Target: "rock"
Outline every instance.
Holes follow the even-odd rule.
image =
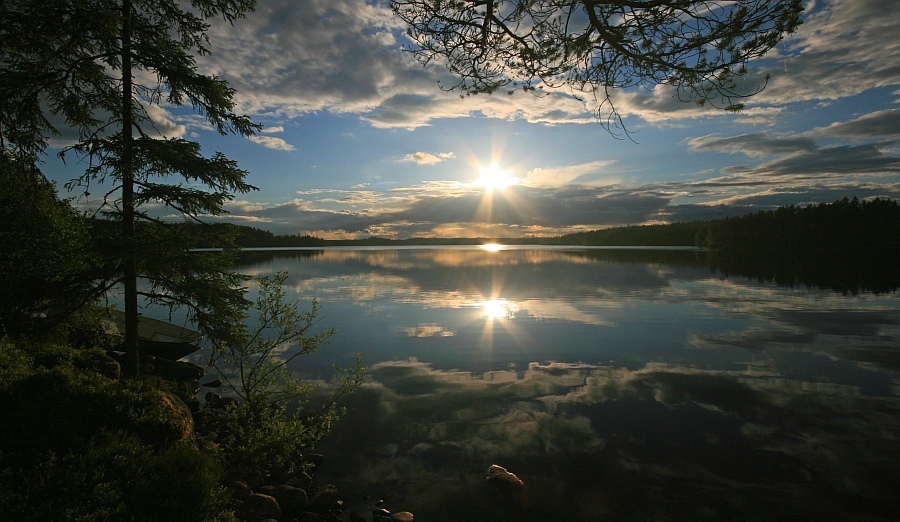
[[[308,497],[306,491],[302,489],[288,485],[279,485],[274,490],[273,495],[280,505],[285,516],[296,516],[303,512],[308,502]]]
[[[244,501],[253,494],[253,492],[246,482],[240,481],[234,481],[229,484],[229,490],[231,491],[233,499]]]
[[[525,483],[515,475],[499,465],[491,465],[487,472],[485,480],[494,490],[502,494],[509,494],[519,492],[525,489]]]
[[[337,488],[333,485],[326,485],[318,490],[309,501],[306,509],[313,512],[326,512],[333,506],[334,502],[338,500],[338,493]]]
[[[414,522],[414,516],[412,513],[404,511],[405,512],[400,512],[394,513],[390,515],[390,520],[393,522]]]
[[[259,493],[254,493],[246,499],[241,508],[241,514],[245,519],[252,520],[260,520],[268,518],[280,519],[282,514],[281,509],[276,499],[271,496]]]
[[[364,517],[355,511],[351,511],[350,516],[350,522],[367,522],[365,517]]]
[[[194,421],[192,413],[186,404],[179,398],[172,393],[159,390],[161,400],[166,409],[169,416],[169,420],[177,431],[180,432],[179,441],[192,441],[194,438]]]
[[[312,478],[307,472],[302,472],[291,477],[286,483],[287,485],[305,490],[309,488],[312,482]]]
[[[377,508],[372,511],[373,518],[374,517],[385,517],[389,519],[390,515],[390,513],[387,509],[381,508]]]

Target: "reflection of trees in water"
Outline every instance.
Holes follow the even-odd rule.
[[[784,286],[794,287],[801,286],[822,288],[855,295],[860,292],[886,293],[896,291],[900,286],[900,258],[873,257],[865,258],[838,254],[828,255],[816,253],[788,255],[776,255],[744,252],[731,254],[718,252],[709,252],[709,266],[712,271],[727,276],[740,276],[754,279],[760,282],[772,282]]]
[[[319,249],[313,250],[243,250],[236,261],[236,266],[241,267],[257,267],[271,263],[274,259],[310,259],[323,255],[323,250]]]
[[[876,199],[871,201],[845,200],[801,208],[792,206],[713,222],[701,242],[711,248],[710,268],[726,275],[740,275],[788,286],[812,286],[856,294],[861,291],[882,292],[895,291],[900,285],[900,208],[895,201]]]
[[[824,252],[820,249],[807,251],[799,249],[782,250],[767,248],[730,248],[726,250],[682,250],[613,248],[609,249],[586,249],[575,247],[570,250],[553,250],[543,257],[528,256],[528,265],[550,264],[559,261],[560,257],[618,265],[657,265],[677,267],[708,267],[711,272],[728,277],[735,276],[792,287],[802,286],[822,288],[855,295],[860,292],[886,293],[896,291],[900,286],[900,259],[888,248],[884,249]],[[325,250],[320,249],[304,250],[244,250],[236,265],[243,268],[263,266],[275,260],[305,260],[325,256]],[[417,253],[415,260],[424,269],[441,264],[445,281],[454,279],[448,274],[456,268],[467,271],[480,265],[474,259],[499,255],[480,251],[446,251],[454,256],[471,256],[456,266],[445,266],[435,260],[442,250],[426,250]],[[361,261],[361,257],[372,256],[372,251],[346,251],[348,258],[336,257],[335,261]],[[510,251],[505,254],[523,255],[522,251]],[[490,265],[501,267],[506,264],[499,261]],[[410,267],[404,265],[402,272],[409,272]]]
[[[696,249],[686,249],[682,250],[668,249],[620,248],[611,248],[609,249],[593,249],[565,251],[568,256],[599,262],[623,264],[648,264],[690,267],[704,266],[707,261],[707,255],[705,251]]]

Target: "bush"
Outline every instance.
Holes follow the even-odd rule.
[[[340,384],[318,409],[303,411],[316,387],[292,374],[288,365],[303,355],[312,353],[327,342],[334,331],[330,328],[313,333],[317,323],[318,304],[313,300],[308,311],[302,313],[298,301],[288,302],[282,286],[288,274],[280,273],[259,279],[259,295],[255,304],[255,327],[248,327],[249,313],[223,338],[213,340],[212,357],[208,365],[217,371],[225,384],[225,389],[237,396],[238,401],[228,403],[227,407],[207,407],[203,414],[202,431],[215,434],[215,441],[223,446],[232,476],[252,475],[262,467],[274,475],[288,476],[303,469],[303,452],[310,450],[329,431],[331,424],[341,416],[342,410],[335,405],[338,398],[357,389],[364,381],[365,369],[358,354],[355,366],[344,368],[334,367]],[[285,413],[289,405],[293,413]]]
[[[219,453],[194,447],[190,442],[178,442],[183,436],[183,420],[175,417],[152,382],[113,380],[73,365],[85,354],[62,345],[31,345],[27,352],[6,339],[0,339],[0,391],[4,397],[4,418],[0,426],[0,520],[146,520],[225,521],[235,519],[228,508],[229,497],[222,488],[223,470]]]

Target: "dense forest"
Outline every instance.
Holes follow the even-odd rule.
[[[272,247],[466,245],[496,242],[507,244],[531,244],[593,246],[695,246],[742,255],[751,253],[755,256],[789,256],[812,252],[833,254],[836,249],[860,258],[896,258],[900,244],[895,238],[900,237],[900,209],[896,201],[877,198],[871,201],[845,198],[839,201],[802,207],[792,206],[716,220],[616,227],[551,237],[497,238],[426,238],[392,239],[376,237],[361,239],[327,240],[308,235],[276,235],[268,231],[246,226],[234,226],[237,232],[236,243],[243,248]]]
[[[705,235],[698,235],[698,245],[709,248],[710,268],[727,275],[741,275],[792,286],[797,285],[815,286],[851,293],[862,291],[884,292],[897,290],[900,279],[900,207],[896,201],[884,199],[865,201],[845,198],[834,203],[798,207],[790,206],[743,216],[710,222]]]
[[[870,201],[845,198],[834,202],[805,206],[790,206],[717,220],[620,227],[581,232],[556,237],[496,238],[415,238],[401,240],[373,237],[357,240],[326,240],[306,235],[277,236],[265,231],[243,226],[237,227],[237,244],[242,247],[406,246],[429,245],[468,245],[488,243],[589,246],[693,246],[704,248],[706,261],[712,271],[725,275],[735,275],[792,286],[797,285],[814,286],[852,293],[863,291],[883,292],[896,290],[900,283],[900,206],[896,201],[877,198]]]

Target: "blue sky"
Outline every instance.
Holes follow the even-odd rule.
[[[584,103],[563,88],[540,98],[527,93],[464,96],[439,90],[438,81],[450,82],[442,65],[423,67],[402,46],[409,45],[402,22],[392,14],[387,3],[361,0],[259,0],[256,12],[232,26],[216,23],[210,34],[212,54],[199,60],[201,71],[220,75],[236,89],[240,110],[265,127],[252,139],[214,134],[197,115],[173,106],[151,108],[160,132],[199,141],[206,155],[221,151],[249,172],[248,182],[260,189],[229,202],[227,220],[284,234],[311,234],[327,238],[442,236],[446,237],[552,235],[613,226],[715,218],[782,205],[830,202],[843,197],[900,197],[900,3],[895,0],[808,0],[803,25],[764,58],[750,63],[749,79],[772,75],[765,91],[748,100],[744,112],[732,114],[678,102],[668,87],[616,92],[613,97],[631,133],[631,140],[613,137],[595,120],[592,103]],[[66,167],[49,157],[43,169],[61,185],[84,167],[70,158]],[[493,163],[504,187],[487,189],[479,178]],[[94,198],[64,193],[86,208],[98,205]]]

